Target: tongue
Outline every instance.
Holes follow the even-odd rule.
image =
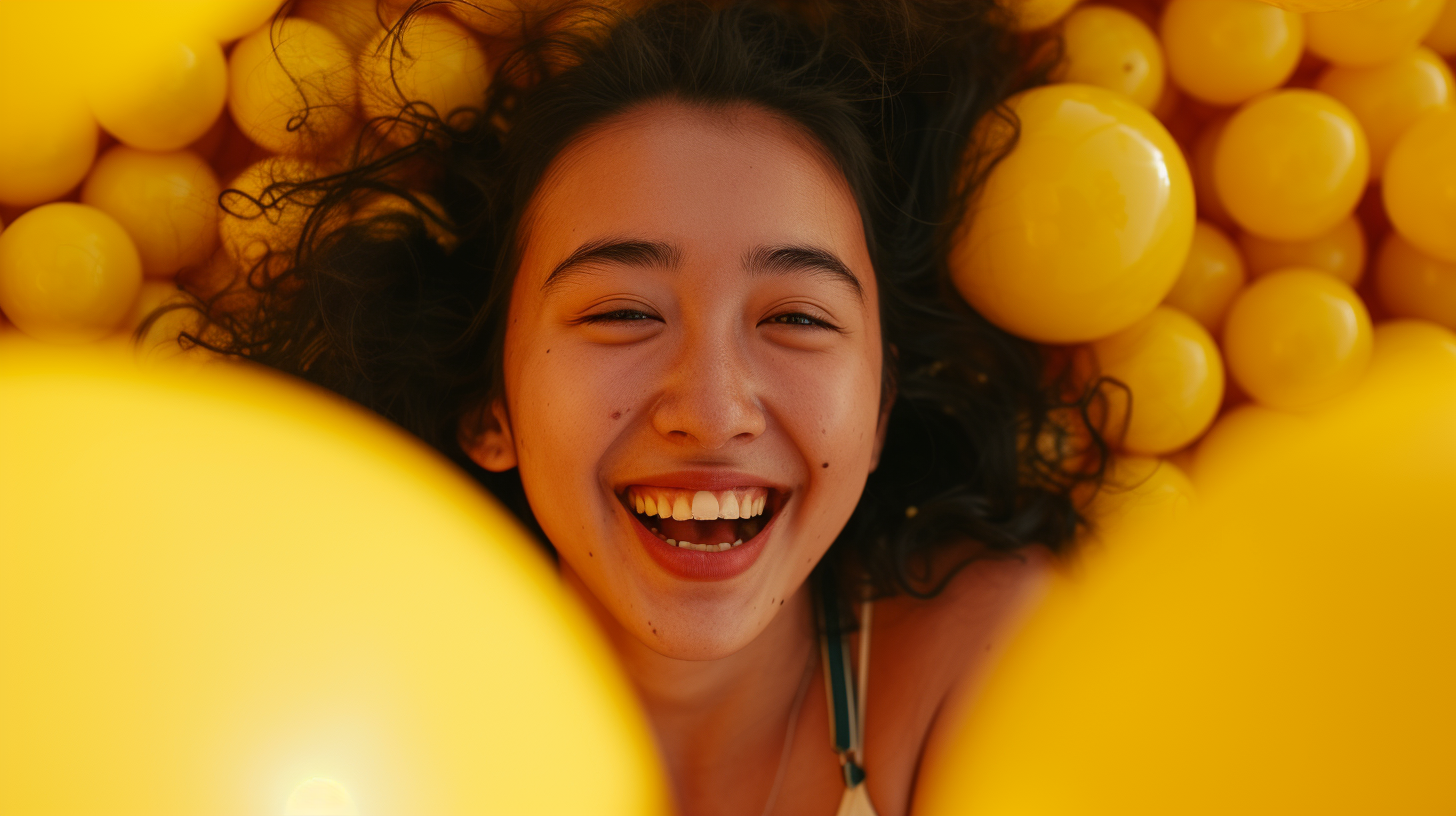
[[[737,530],[738,520],[720,519],[703,521],[691,520],[677,520],[669,518],[659,520],[657,527],[664,536],[679,541],[686,541],[696,544],[708,544],[731,543],[739,537]]]

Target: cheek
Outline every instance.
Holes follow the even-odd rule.
[[[777,368],[775,389],[780,395],[776,412],[789,431],[791,439],[805,457],[810,479],[843,486],[856,500],[871,461],[879,412],[881,370],[878,346],[832,360],[812,359]]]

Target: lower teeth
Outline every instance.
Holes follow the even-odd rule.
[[[734,548],[742,544],[743,540],[739,539],[732,543],[723,543],[712,545],[695,544],[691,542],[683,541],[680,542],[669,538],[664,541],[673,546],[703,552],[719,552]],[[652,532],[656,533],[655,528]]]

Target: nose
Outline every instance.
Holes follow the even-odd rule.
[[[750,441],[765,432],[766,416],[759,398],[754,370],[743,342],[729,331],[713,332],[689,332],[677,349],[668,370],[663,389],[654,409],[652,419],[654,428],[670,441],[697,446],[706,450],[718,450],[734,442]]]

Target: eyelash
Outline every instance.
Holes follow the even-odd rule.
[[[592,324],[620,322],[624,323],[656,319],[653,315],[638,310],[622,309],[582,317],[579,322]],[[839,331],[839,327],[800,312],[787,312],[769,318],[764,322],[778,322],[782,325],[802,326],[808,328]],[[798,318],[802,321],[786,321],[785,318]]]

